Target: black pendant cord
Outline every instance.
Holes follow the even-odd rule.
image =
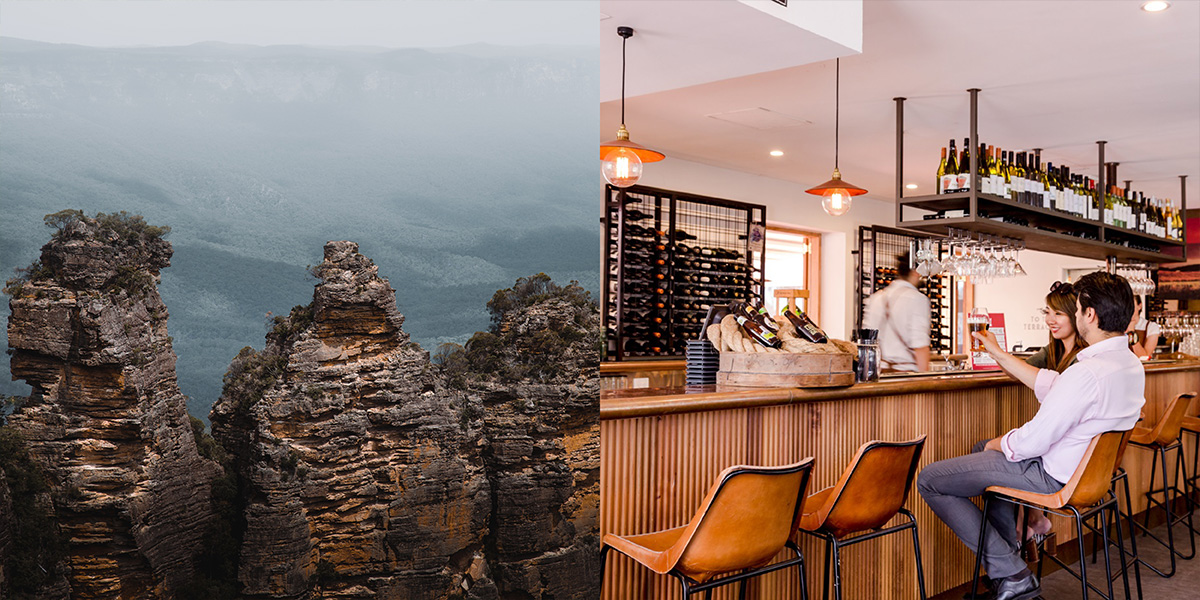
[[[621,102],[621,124],[624,125],[625,109],[625,89],[626,67],[626,44],[628,37],[623,36],[622,47],[622,79]]]
[[[840,56],[836,61],[835,90],[835,171],[838,170],[839,144],[840,136]]]

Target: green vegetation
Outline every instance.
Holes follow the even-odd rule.
[[[224,468],[224,474],[212,481],[212,503],[214,518],[204,538],[204,549],[197,558],[195,576],[186,588],[176,593],[181,600],[224,600],[238,597],[237,571],[239,552],[245,531],[244,504],[240,491],[240,480],[228,453],[205,429],[203,422],[191,416],[192,432],[199,452],[204,457],[217,462]]]
[[[80,231],[71,225],[82,223],[86,234],[100,239],[126,253],[125,263],[116,266],[116,274],[107,282],[106,291],[113,293],[123,291],[133,294],[144,294],[154,286],[154,279],[147,267],[149,258],[154,252],[158,242],[170,232],[170,227],[149,225],[141,215],[132,215],[124,211],[108,214],[99,211],[95,217],[89,218],[79,209],[67,209],[43,216],[43,221],[47,227],[55,230],[51,237],[51,243],[80,235]],[[15,277],[6,281],[3,292],[13,297],[21,297],[25,284],[54,278],[56,274],[53,265],[45,265],[40,259],[35,261],[27,268],[17,268]]]
[[[266,350],[259,352],[248,346],[242,349],[234,359],[224,377],[224,385],[222,395],[234,400],[239,411],[247,410],[261,400],[264,392],[282,376],[287,361],[286,357]]]
[[[595,307],[596,305],[589,292],[581,287],[577,281],[573,281],[565,288],[558,285],[545,273],[539,273],[531,277],[518,278],[512,288],[497,291],[486,305],[491,315],[492,326],[491,331],[495,334],[506,315],[550,299],[566,300],[576,307]]]
[[[116,245],[127,247],[146,244],[166,236],[172,229],[168,226],[155,226],[147,224],[141,215],[132,215],[125,211],[108,214],[99,211],[94,218],[89,218],[79,209],[67,209],[44,216],[45,225],[55,230],[51,240],[60,240],[67,236],[69,226],[76,222],[81,222],[88,226],[93,227]]]
[[[50,488],[42,471],[29,455],[23,439],[15,430],[7,426],[0,426],[0,471],[10,492],[14,519],[12,547],[18,550],[7,555],[5,567],[9,575],[8,589],[14,600],[35,599],[40,589],[60,576],[60,569],[66,550],[66,542],[59,532],[53,508],[48,496]]]
[[[599,356],[600,340],[597,315],[598,307],[591,295],[574,281],[565,287],[557,285],[544,272],[534,276],[518,278],[512,288],[497,291],[487,305],[492,321],[491,330],[474,334],[465,346],[442,344],[433,354],[431,361],[451,388],[466,389],[470,381],[486,377],[505,382],[530,381],[546,381],[566,375],[570,365],[563,358],[582,343],[594,346],[595,356]],[[566,304],[566,310],[556,311],[564,318],[551,320],[546,327],[537,331],[520,333],[508,330],[504,325],[508,318],[539,304],[553,301]]]

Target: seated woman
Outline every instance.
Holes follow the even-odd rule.
[[[1039,369],[1050,369],[1061,373],[1076,362],[1076,354],[1088,344],[1077,332],[1075,320],[1076,306],[1076,296],[1070,283],[1054,282],[1045,298],[1046,305],[1042,310],[1045,322],[1049,329],[1049,342],[1040,351],[1022,362],[1010,355],[1005,359],[994,357],[999,366],[1005,373],[1032,388]],[[1027,539],[1041,540],[1050,532],[1052,522],[1040,511],[1027,511],[1024,520]]]

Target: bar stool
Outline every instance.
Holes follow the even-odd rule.
[[[825,578],[822,597],[827,599],[831,580],[836,600],[841,600],[841,570],[839,550],[847,546],[911,528],[913,540],[920,597],[926,598],[918,535],[914,515],[904,507],[915,476],[926,435],[913,440],[902,442],[871,441],[861,446],[834,486],[816,492],[805,500],[799,531],[825,540]],[[897,513],[903,514],[909,522],[880,530]],[[852,534],[868,530],[874,531],[848,538]]]
[[[1198,470],[1200,458],[1200,417],[1196,416],[1185,416],[1181,423],[1181,438],[1183,433],[1189,433],[1193,435],[1193,470],[1190,477],[1187,478],[1186,483],[1192,487],[1192,496],[1200,492],[1200,484],[1197,483],[1200,478],[1200,470]]]
[[[1117,504],[1115,495],[1110,495],[1112,475],[1122,439],[1129,436],[1129,432],[1111,431],[1093,437],[1079,466],[1065,485],[1057,493],[1041,494],[1003,486],[991,486],[985,489],[983,515],[974,572],[972,590],[977,588],[989,519],[986,515],[993,500],[1002,500],[1037,510],[1045,510],[1060,516],[1072,517],[1075,522],[1079,549],[1079,574],[1073,571],[1056,557],[1050,557],[1066,571],[1081,581],[1084,600],[1088,598],[1089,587],[1108,600],[1114,597],[1108,548],[1108,521],[1103,511],[1116,511]],[[1084,540],[1084,527],[1087,519],[1098,515],[1105,542],[1104,549],[1108,595],[1087,581]],[[1124,555],[1120,521],[1116,518],[1117,544],[1124,565]],[[1039,552],[1038,573],[1040,579],[1045,552]],[[1126,597],[1130,597],[1127,572],[1124,577]],[[1089,529],[1096,533],[1095,527],[1088,525]]]
[[[739,582],[739,597],[745,597],[744,580],[792,566],[798,566],[801,595],[806,600],[803,556],[790,537],[799,523],[801,504],[805,495],[813,463],[811,457],[794,464],[777,467],[733,466],[722,471],[688,524],[681,527],[646,534],[623,536],[609,533],[604,536],[601,549],[601,586],[608,550],[616,550],[657,573],[671,575],[680,582],[684,600],[694,593],[704,591],[709,598],[713,588]],[[770,565],[770,560],[785,548],[792,550],[796,556]]]
[[[1188,510],[1186,515],[1176,517],[1173,512],[1172,504],[1182,496],[1189,505],[1193,502],[1178,486],[1179,471],[1182,470],[1186,488],[1188,477],[1183,457],[1180,433],[1185,412],[1196,392],[1178,394],[1169,404],[1163,416],[1153,428],[1135,427],[1130,440],[1131,445],[1152,450],[1156,455],[1157,460],[1152,462],[1152,471],[1148,490],[1145,494],[1150,505],[1145,512],[1145,524],[1134,523],[1144,534],[1170,550],[1170,568],[1166,573],[1145,561],[1138,560],[1160,576],[1167,578],[1174,576],[1177,558],[1190,559],[1195,556],[1195,529],[1192,523],[1192,511]],[[1149,532],[1149,510],[1156,504],[1163,507],[1167,516],[1167,542]],[[1175,525],[1185,521],[1188,528],[1190,552],[1186,555],[1175,549],[1173,530]],[[1175,482],[1168,484],[1166,452],[1173,449],[1177,452],[1174,472]],[[1155,488],[1156,471],[1160,463],[1163,471],[1163,488]],[[1162,501],[1156,500],[1155,495],[1160,493],[1164,496]]]
[[[1115,511],[1114,520],[1120,519],[1122,515],[1119,503],[1119,498],[1116,493],[1118,482],[1123,486],[1126,508],[1124,515],[1129,524],[1130,539],[1130,554],[1131,560],[1125,560],[1125,552],[1123,547],[1119,549],[1121,553],[1122,561],[1120,573],[1116,575],[1110,575],[1110,581],[1118,576],[1127,576],[1127,571],[1131,566],[1134,572],[1136,589],[1139,600],[1143,597],[1142,584],[1140,576],[1140,563],[1136,542],[1134,513],[1133,515],[1127,472],[1122,468],[1123,458],[1132,434],[1132,429],[1122,436],[1115,461],[1115,466],[1111,481],[1111,491],[1118,502]],[[1100,538],[1093,536],[1092,563],[1096,563]]]

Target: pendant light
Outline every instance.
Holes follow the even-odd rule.
[[[600,155],[602,162],[602,173],[606,181],[619,188],[625,188],[634,185],[641,177],[643,163],[656,162],[665,159],[665,154],[631,142],[624,122],[625,118],[625,42],[635,33],[631,27],[619,26],[616,31],[622,38],[622,79],[621,102],[621,124],[617,132],[617,139],[601,144]]]
[[[851,197],[864,194],[868,191],[842,180],[838,165],[840,122],[840,57],[836,62],[835,109],[835,166],[831,180],[807,190],[807,193],[823,196],[822,206],[826,213],[833,216],[840,216],[848,212],[851,206]]]

